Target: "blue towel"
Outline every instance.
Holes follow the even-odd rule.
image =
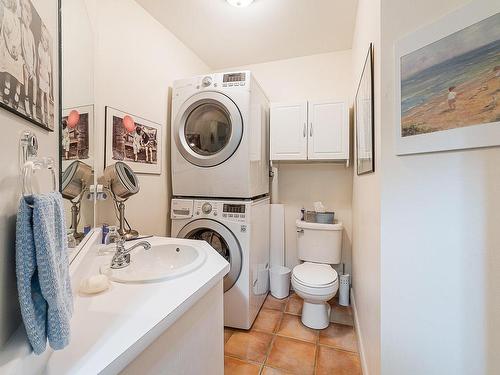
[[[17,219],[16,236],[16,269],[18,289],[21,311],[28,338],[36,355],[45,351],[47,338],[51,347],[56,350],[62,349],[69,344],[70,334],[70,320],[73,310],[73,304],[69,272],[69,267],[65,219],[62,198],[59,192],[54,192],[48,194],[31,196],[32,209],[23,197],[21,200]]]

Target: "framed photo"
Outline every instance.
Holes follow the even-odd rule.
[[[118,110],[111,107],[106,107],[106,127],[105,166],[113,164],[117,161],[121,161],[127,163],[135,173],[157,174],[161,174],[162,144],[162,127],[161,125],[136,116]]]
[[[500,3],[479,1],[474,1],[434,23],[409,35],[397,42],[395,47],[396,65],[396,151],[399,155],[500,145]]]
[[[355,100],[356,137],[356,152],[357,158],[356,162],[357,168],[357,174],[360,175],[374,172],[375,168],[374,158],[375,154],[374,145],[374,95],[373,72],[373,46],[371,43],[369,48],[358,87]]]
[[[76,160],[80,160],[91,166],[94,165],[93,135],[94,125],[94,109],[93,105],[90,105],[64,109],[62,113],[61,146],[62,172],[66,169],[69,164]]]
[[[54,131],[55,124],[54,101],[54,67],[58,60],[54,53],[58,49],[53,46],[53,38],[48,29],[56,29],[47,27],[46,21],[42,19],[31,0],[0,1],[1,26],[0,37],[0,107],[9,111],[49,131]]]

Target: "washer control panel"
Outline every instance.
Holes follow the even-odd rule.
[[[191,199],[172,199],[171,208],[171,219],[180,219],[191,218],[193,215],[193,207],[194,201]]]
[[[248,215],[246,203],[236,203],[212,201],[196,201],[194,201],[193,212],[193,217],[200,217],[211,218],[223,221],[239,222],[246,223]]]

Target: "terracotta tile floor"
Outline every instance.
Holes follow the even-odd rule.
[[[329,302],[332,307],[331,324],[325,330],[315,330],[304,326],[300,320],[302,301],[294,292],[288,298],[281,300],[268,296],[251,329],[247,331],[225,328],[225,375],[240,375],[244,374],[267,375],[281,375],[285,374],[306,375],[324,375],[328,374],[351,375],[361,375],[361,369],[356,336],[353,326],[352,308],[340,306],[335,298]]]

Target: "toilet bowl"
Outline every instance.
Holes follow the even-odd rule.
[[[333,224],[313,223],[297,220],[296,224],[297,230],[297,243],[298,257],[303,263],[296,266],[292,272],[291,283],[297,294],[304,299],[302,314],[302,323],[310,328],[321,329],[328,327],[331,308],[327,301],[334,297],[340,287],[337,273],[330,265],[341,264],[342,234],[343,228],[342,223],[338,222]]]
[[[302,323],[308,327],[315,329],[323,329],[329,326],[331,308],[327,301],[334,297],[338,290],[339,284],[337,272],[329,265],[325,264],[310,262],[305,262],[293,268],[291,282],[295,292],[303,299],[302,318],[301,316]]]

